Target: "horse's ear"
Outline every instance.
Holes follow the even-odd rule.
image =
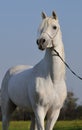
[[[43,11],[41,15],[43,20],[44,19],[47,17],[47,16]]]
[[[52,13],[52,17],[56,20],[58,19],[56,14],[54,10]]]

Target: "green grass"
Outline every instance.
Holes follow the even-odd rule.
[[[82,130],[82,119],[81,121],[77,120],[73,121],[58,121],[55,126],[54,129],[55,130]],[[30,122],[28,121],[23,122],[25,121],[11,121],[10,124],[9,130],[29,130],[30,126]],[[2,130],[1,127],[1,121],[0,124],[0,130]]]
[[[82,130],[82,119],[81,121],[77,120],[73,121],[58,121],[55,126],[54,129],[55,130]]]

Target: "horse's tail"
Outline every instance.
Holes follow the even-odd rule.
[[[2,81],[1,88],[1,104],[4,103],[4,97],[6,99],[8,96],[8,83],[11,76],[10,72],[10,68],[6,73]]]

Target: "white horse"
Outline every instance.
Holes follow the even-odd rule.
[[[3,80],[1,90],[1,96],[2,100],[1,104],[2,114],[2,126],[3,130],[8,130],[9,119],[11,114],[15,110],[16,106],[20,106],[26,108],[31,115],[32,119],[30,130],[52,130],[57,119],[67,94],[65,80],[65,66],[62,62],[61,60],[54,51],[54,49],[58,51],[62,58],[64,59],[64,48],[61,34],[60,27],[56,13],[53,11],[52,13],[52,17],[47,17],[45,13],[42,13],[42,22],[38,31],[39,35],[38,39],[37,40],[38,48],[41,50],[46,50],[44,58],[37,64],[33,67],[24,66],[20,66],[14,67],[8,70]],[[44,126],[44,120],[46,115],[47,115],[47,119],[45,129]]]

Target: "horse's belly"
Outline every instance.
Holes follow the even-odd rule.
[[[25,79],[20,79],[19,77],[13,76],[12,76],[9,82],[8,89],[8,91],[9,97],[14,104],[20,107],[24,107],[28,109],[28,111],[32,111],[32,110],[29,98],[28,92],[28,88],[27,83]]]

